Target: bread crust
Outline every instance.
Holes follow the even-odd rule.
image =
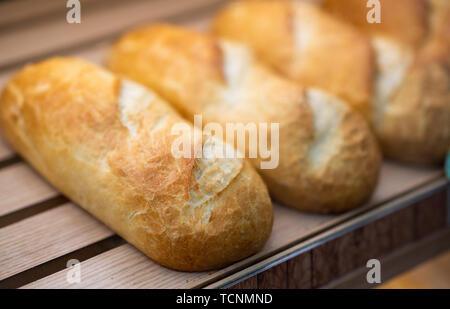
[[[214,19],[212,29],[215,34],[228,39],[242,42],[252,48],[258,57],[274,69],[305,86],[319,88],[334,94],[362,113],[365,117],[369,118],[371,114],[371,107],[370,102],[372,90],[371,78],[373,73],[373,56],[370,42],[362,33],[333,17],[314,5],[299,1],[283,1],[263,0],[261,1],[240,1],[231,3],[219,12]]]
[[[353,0],[346,1],[324,0],[323,8],[352,23],[368,34],[374,44],[377,65],[374,80],[374,115],[373,123],[384,153],[389,157],[406,162],[432,164],[442,163],[450,147],[450,4],[446,0],[381,0],[382,24],[369,24],[361,19],[362,11],[366,10],[363,1]],[[405,59],[409,60],[395,87],[391,85],[376,85],[383,76],[383,59],[395,53],[399,54],[398,59],[389,66],[396,66]],[[388,93],[380,100],[379,91]],[[379,41],[385,41],[384,48],[379,48]],[[386,87],[393,87],[387,92]],[[389,78],[389,71],[386,75]]]
[[[213,29],[217,34],[244,42],[256,50],[264,61],[287,76],[307,85],[314,84],[345,99],[365,115],[374,130],[386,156],[406,162],[433,164],[441,163],[450,147],[449,137],[450,125],[449,97],[450,29],[449,2],[444,0],[381,0],[381,24],[369,24],[366,19],[369,10],[366,6],[366,1],[356,0],[321,0],[321,8],[305,4],[296,4],[298,14],[293,14],[293,1],[264,1],[238,1],[227,6],[216,16]],[[296,21],[295,15],[300,23],[306,26],[297,28],[304,30],[315,26],[318,39],[310,40],[312,46],[331,46],[312,53],[286,52],[287,46],[293,46],[292,40],[294,27],[285,21]],[[329,67],[350,75],[351,79],[339,79],[325,71]],[[310,65],[310,69],[299,70],[303,78],[298,78],[292,72],[301,60]],[[365,98],[363,104],[355,103],[355,98],[343,95],[342,91],[351,93],[360,98]],[[264,28],[261,24],[268,21],[275,26]],[[333,46],[336,40],[341,43],[342,50]],[[342,21],[329,20],[331,15]],[[274,57],[280,53],[289,57]],[[356,85],[353,80],[365,82]],[[357,27],[348,29],[352,24]],[[360,33],[349,36],[356,31]]]
[[[362,117],[338,100],[328,96],[319,90],[305,89],[275,74],[260,64],[244,46],[224,40],[219,40],[212,36],[165,24],[160,24],[137,29],[125,35],[116,42],[107,61],[107,65],[112,71],[149,86],[174,105],[190,120],[197,114],[202,114],[205,126],[206,122],[219,122],[224,128],[227,122],[240,123],[280,123],[279,138],[280,143],[278,168],[272,169],[260,169],[261,157],[250,160],[260,172],[274,198],[288,205],[303,210],[323,213],[344,211],[358,206],[369,198],[376,184],[380,163],[380,155],[376,141]],[[248,154],[250,146],[247,139],[246,148]]]
[[[267,190],[260,177],[247,162],[239,159],[225,159],[175,158],[171,152],[171,145],[176,136],[171,134],[171,126],[176,123],[187,123],[173,109],[148,89],[120,78],[87,62],[73,58],[53,58],[24,68],[8,82],[0,97],[0,126],[5,137],[14,148],[56,188],[96,217],[159,264],[175,269],[187,271],[206,270],[221,267],[246,257],[260,250],[270,235],[272,224],[272,206]]]
[[[428,43],[416,53],[411,52],[412,62],[401,82],[384,103],[385,105],[380,112],[381,118],[375,122],[375,129],[383,150],[386,156],[399,160],[412,163],[433,164],[442,163],[450,147],[450,67],[448,62],[450,53],[444,49],[440,41],[434,41]]]

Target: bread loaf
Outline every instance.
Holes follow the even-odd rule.
[[[372,113],[370,104],[372,89],[371,76],[373,72],[373,56],[369,40],[363,34],[326,13],[316,6],[302,1],[282,1],[263,0],[259,1],[244,1],[232,2],[219,12],[213,22],[212,29],[214,33],[224,38],[239,41],[251,47],[257,56],[273,69],[305,86],[320,88],[337,96],[368,117]]]
[[[205,270],[220,267],[246,257],[258,251],[269,237],[272,225],[272,206],[267,190],[260,177],[248,163],[242,159],[200,158],[177,158],[172,155],[171,145],[177,136],[171,134],[171,127],[178,123],[187,123],[175,111],[150,90],[83,61],[72,58],[55,58],[27,66],[8,82],[0,97],[0,126],[5,137],[14,148],[55,187],[158,263],[174,269],[189,271]],[[218,146],[222,141],[214,141]]]
[[[365,0],[323,0],[323,10],[318,6],[296,1],[239,1],[226,6],[216,17],[213,28],[215,33],[226,38],[238,40],[252,47],[265,62],[285,75],[299,82],[317,86],[348,100],[351,105],[363,113],[370,122],[381,144],[383,152],[389,157],[403,161],[419,163],[441,163],[450,146],[449,53],[448,45],[449,25],[444,13],[444,1],[434,0],[433,6],[441,9],[432,9],[428,15],[426,0],[381,0],[381,24],[369,24],[366,19],[368,11]],[[437,35],[429,35],[428,28],[432,30]],[[342,17],[339,21],[330,14]],[[353,22],[356,27],[345,21]]]
[[[375,51],[376,61],[376,73],[373,78],[374,88],[373,108],[375,111],[373,123],[385,154],[393,158],[414,163],[442,163],[450,146],[450,2],[446,0],[403,0],[395,1],[381,0],[381,23],[368,24],[361,21],[360,14],[364,5],[361,1],[355,0],[342,1],[324,0],[323,7],[338,17],[351,22],[370,37]]]
[[[286,204],[302,210],[318,212],[338,212],[356,207],[369,198],[376,184],[380,162],[380,156],[376,142],[364,120],[339,100],[320,90],[301,87],[275,74],[260,64],[244,46],[223,40],[217,40],[212,36],[165,24],[159,24],[131,31],[116,42],[107,61],[107,66],[113,71],[150,87],[171,103],[191,121],[195,115],[202,115],[205,123],[214,122],[225,128],[230,123],[254,124],[267,123],[279,123],[279,164],[274,168],[265,169],[260,166],[264,159],[260,156],[250,160],[260,172],[274,198]],[[258,145],[251,146],[246,138],[246,153],[252,152]]]

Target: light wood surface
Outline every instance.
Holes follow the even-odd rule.
[[[0,216],[4,215],[17,210],[45,200],[55,196],[59,193],[24,162],[21,162],[7,167],[0,170]]]
[[[0,229],[0,276],[0,280],[85,246],[107,237],[114,233],[80,208],[70,203],[69,203],[45,212]]]
[[[0,20],[0,27],[4,27],[14,23],[25,22],[32,18],[40,17],[46,15],[50,13],[58,12],[62,12],[63,16],[65,16],[66,6],[67,1],[55,0],[38,0],[40,5],[36,5],[36,0],[15,0],[13,1],[4,1],[0,2],[0,16],[2,17]],[[82,5],[91,4],[89,3],[102,1],[103,0],[81,0]]]
[[[345,219],[405,192],[441,175],[442,171],[435,169],[414,169],[390,163],[385,163],[382,170],[380,183],[370,203],[359,209],[342,215],[318,215],[303,213],[293,209],[277,205],[274,206],[275,216],[273,231],[271,237],[262,251],[255,255],[223,269],[211,272],[206,275],[200,275],[196,273],[184,273],[183,280],[189,280],[184,287],[194,287],[203,285],[207,282],[228,274],[282,250],[321,230],[338,223]],[[167,276],[164,281],[159,278],[155,278],[154,273],[159,273],[164,268],[154,263],[149,258],[135,263],[130,257],[129,267],[125,267],[120,263],[111,262],[110,258],[114,261],[121,261],[130,255],[130,250],[121,249],[108,254],[108,259],[98,256],[81,263],[81,268],[88,274],[78,287],[95,287],[100,279],[102,287],[129,287],[133,280],[139,280],[132,286],[145,288],[162,287],[168,288],[172,287],[175,281],[179,280],[179,272],[168,271],[163,273]],[[74,287],[65,281],[66,275],[66,269],[33,283],[30,287],[40,288],[53,287],[57,284],[61,287]],[[143,267],[143,262],[149,270],[136,277],[136,273]],[[111,276],[115,280],[108,280]]]
[[[147,288],[151,286],[153,288],[185,288],[190,287],[192,281],[199,280],[208,276],[205,272],[190,273],[175,271],[159,266],[150,260],[131,245],[127,244],[99,255],[86,261],[81,264],[81,282],[78,284],[68,283],[66,279],[67,274],[67,270],[63,270],[50,276],[34,282],[23,287],[26,288],[102,288],[106,287],[111,288]]]
[[[0,135],[0,161],[12,156],[13,152],[9,146],[6,143]]]
[[[66,12],[41,24],[37,27],[26,27],[2,33],[0,48],[0,67],[26,60],[44,56],[55,51],[62,51],[72,48],[78,48],[82,45],[101,39],[111,39],[120,32],[143,23],[155,21],[164,18],[168,19],[180,13],[186,14],[195,12],[206,6],[223,3],[223,0],[197,0],[183,1],[182,6],[178,0],[154,0],[150,1],[131,1],[125,5],[108,7],[96,10],[82,7],[81,12],[82,23],[78,24],[70,24],[66,22]]]

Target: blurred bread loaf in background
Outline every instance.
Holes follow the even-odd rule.
[[[381,23],[369,23],[362,20],[361,11],[366,10],[364,1],[354,0],[345,1],[323,0],[323,8],[335,16],[353,24],[370,38],[375,52],[375,65],[373,105],[376,112],[372,118],[372,122],[386,155],[399,160],[417,163],[442,163],[450,146],[450,2],[445,0],[381,0]]]
[[[114,45],[107,60],[107,67],[114,72],[150,87],[175,106],[190,121],[198,114],[203,116],[205,122],[218,122],[225,128],[228,123],[256,124],[267,123],[279,123],[279,164],[274,168],[260,168],[264,160],[259,156],[251,160],[267,184],[270,192],[276,200],[302,210],[317,212],[339,212],[359,206],[370,197],[377,181],[381,158],[376,141],[364,119],[340,100],[322,90],[300,86],[276,74],[261,64],[245,46],[205,34],[166,24],[159,24],[136,29],[121,37]],[[257,152],[260,145],[250,145],[246,139],[246,152]]]
[[[320,6],[297,1],[263,0],[232,2],[217,14],[212,27],[214,33],[225,38],[239,41],[252,48],[259,57],[278,72],[300,83],[304,83],[325,89],[342,98],[368,119],[380,142],[385,156],[402,161],[417,163],[442,163],[450,146],[450,121],[449,32],[448,4],[440,0],[419,0],[381,1],[381,16],[383,23],[370,25],[366,19],[368,10],[365,1],[359,0],[340,1],[332,0],[317,1]]]

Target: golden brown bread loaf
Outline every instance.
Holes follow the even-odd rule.
[[[342,21],[334,20],[326,11],[312,5],[294,1],[239,1],[226,6],[216,17],[213,28],[218,35],[243,42],[250,46],[269,64],[287,76],[298,81],[311,78],[309,82],[345,98],[343,92],[364,93],[367,100],[358,100],[363,104],[355,104],[355,100],[347,96],[349,102],[369,119],[381,144],[384,153],[389,157],[408,162],[425,163],[441,163],[450,146],[449,53],[448,45],[449,25],[443,0],[433,0],[433,7],[441,7],[431,11],[441,13],[429,15],[425,12],[427,6],[424,0],[382,0],[382,24],[368,24],[366,18],[368,9],[364,0],[323,0],[324,9],[342,17]],[[323,69],[320,63],[338,75],[348,74],[361,84],[352,83],[344,78],[340,79]],[[311,63],[311,71],[319,72],[314,76],[307,70],[297,69],[298,62]],[[360,27],[352,29],[350,24],[344,26],[344,21],[351,21]],[[427,26],[434,29],[435,35],[428,35]],[[367,36],[357,30],[372,34]]]
[[[269,237],[272,225],[272,206],[267,190],[260,177],[248,163],[240,159],[198,158],[175,158],[171,152],[171,145],[176,136],[171,134],[171,127],[177,123],[187,123],[175,111],[150,90],[83,61],[72,58],[54,58],[24,68],[8,82],[0,97],[0,126],[4,135],[14,148],[58,189],[158,263],[174,269],[192,271],[221,267],[257,252]]]
[[[372,87],[370,78],[373,72],[373,57],[369,40],[361,33],[351,27],[327,14],[314,5],[299,1],[280,1],[263,0],[259,1],[244,1],[232,2],[217,14],[212,26],[214,33],[222,37],[242,42],[251,47],[258,57],[271,67],[281,73],[305,86],[320,88],[336,95],[345,101],[368,117],[371,112],[370,103]]]
[[[376,142],[364,120],[339,100],[319,90],[303,88],[273,73],[260,64],[245,47],[207,35],[173,26],[161,24],[135,30],[120,38],[113,47],[107,65],[112,71],[149,86],[174,105],[189,119],[198,114],[203,115],[204,123],[215,122],[226,128],[227,123],[279,123],[279,165],[274,169],[262,169],[260,164],[264,161],[260,156],[251,160],[258,169],[273,196],[279,201],[302,210],[318,212],[336,212],[354,208],[368,199],[376,184],[380,161],[380,155]],[[248,138],[245,150],[251,151]]]
[[[361,20],[360,12],[367,11],[364,1],[354,0],[343,1],[323,0],[323,7],[337,16],[351,22],[369,35],[375,51],[376,61],[376,73],[373,78],[374,82],[374,111],[373,124],[385,154],[390,157],[405,161],[419,163],[442,163],[450,146],[450,2],[446,0],[381,0],[381,23],[369,24]]]

